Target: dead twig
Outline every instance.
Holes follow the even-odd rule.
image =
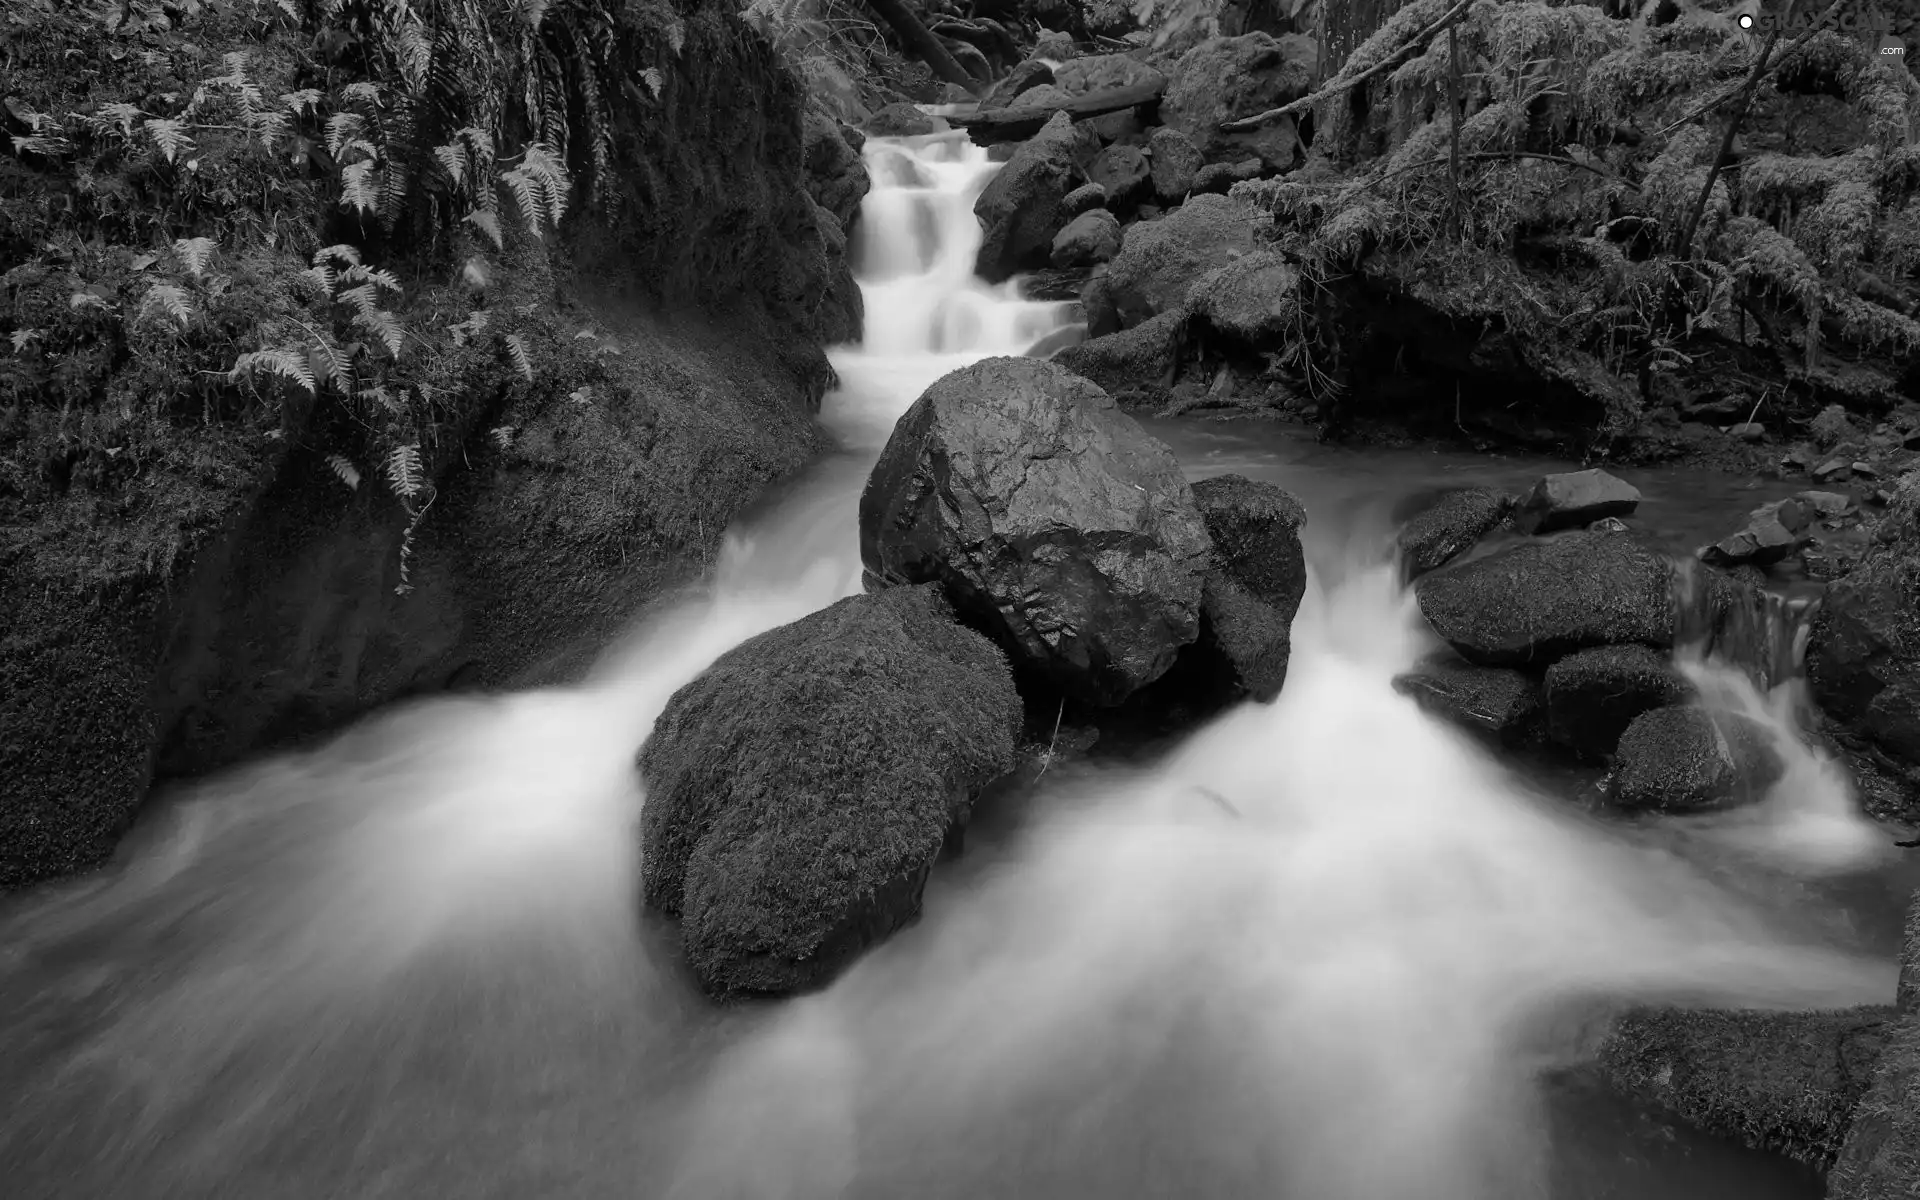
[[[1219,128],[1224,132],[1241,132],[1253,130],[1280,118],[1309,108],[1323,100],[1350,90],[1389,68],[1396,65],[1440,30],[1446,27],[1471,4],[1472,0],[1461,0],[1451,9],[1377,64],[1346,79],[1338,78],[1322,89],[1282,106],[1245,118],[1224,123]]]

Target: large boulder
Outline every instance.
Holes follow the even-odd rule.
[[[950,373],[928,388],[896,425],[860,500],[862,559],[872,579],[886,585],[940,582],[964,618],[994,637],[1016,661],[1071,697],[1097,705],[1114,705],[1163,674],[1198,633],[1202,583],[1213,547],[1173,453],[1118,410],[1105,391],[1062,367],[1034,358],[993,358]]]
[[[1012,105],[1016,99],[1038,87],[1053,84],[1055,79],[1053,68],[1049,63],[1037,58],[1030,58],[1012,67],[994,86],[982,104],[985,109],[1003,108]]]
[[[864,124],[864,132],[875,137],[904,137],[925,136],[946,130],[950,127],[944,119],[929,115],[912,103],[903,101],[887,105],[872,114]]]
[[[1311,90],[1317,53],[1313,40],[1296,34],[1275,38],[1262,33],[1208,40],[1187,51],[1172,69],[1160,113],[1165,124],[1184,133],[1209,162],[1236,161],[1254,155],[1272,170],[1285,170],[1295,159],[1299,144],[1294,122],[1286,117],[1249,132],[1224,133],[1221,124],[1260,113],[1304,96]]]
[[[1151,179],[1155,196],[1162,204],[1173,205],[1182,202],[1195,187],[1197,176],[1204,163],[1203,157],[1190,138],[1178,130],[1163,126],[1154,129],[1149,136],[1148,149],[1151,161]]]
[[[1077,128],[1064,113],[1057,113],[1040,132],[1019,147],[983,190],[974,207],[984,233],[976,261],[976,273],[990,282],[1001,282],[1020,271],[1048,266],[1053,240],[1069,220],[1061,202],[1082,181],[1080,164],[1090,152],[1091,135]]]
[[[1297,332],[1301,324],[1300,273],[1278,253],[1257,250],[1211,272],[1190,290],[1192,314],[1206,321],[1214,331],[1253,350],[1274,347]]]
[[[1510,748],[1537,742],[1541,724],[1540,686],[1535,678],[1512,668],[1489,667],[1456,661],[1442,660],[1429,662],[1392,680],[1396,691],[1413,699],[1423,710],[1440,719]]]
[[[1113,394],[1142,386],[1171,386],[1185,342],[1186,315],[1176,311],[1161,314],[1133,327],[1097,337],[1058,351],[1051,361],[1086,378]]]
[[[1196,196],[1160,220],[1128,226],[1121,250],[1111,264],[1106,283],[1121,325],[1134,326],[1155,316],[1184,307],[1190,290],[1205,275],[1255,250],[1256,214],[1243,204],[1222,196]]]
[[[1049,260],[1054,267],[1064,269],[1093,266],[1109,261],[1121,246],[1122,234],[1119,220],[1104,208],[1095,208],[1076,216],[1054,237]]]
[[[1915,892],[1909,903],[1896,1005],[1900,1013],[1866,1094],[1853,1109],[1845,1139],[1829,1177],[1830,1200],[1910,1200],[1920,1173],[1920,892]]]
[[[1825,712],[1909,768],[1920,765],[1920,601],[1920,473],[1906,477],[1876,530],[1874,542],[1849,573],[1832,583],[1814,619],[1806,659],[1810,688]]]
[[[1201,630],[1194,653],[1214,658],[1231,693],[1266,702],[1279,695],[1290,660],[1290,628],[1306,589],[1306,566],[1299,533],[1306,516],[1298,501],[1281,488],[1226,474],[1193,484],[1193,495],[1215,549],[1214,562],[1204,581]]]
[[[1522,501],[1515,519],[1516,527],[1525,533],[1543,533],[1586,526],[1606,518],[1629,516],[1636,510],[1641,496],[1637,489],[1603,470],[1589,469],[1544,476]]]
[[[1586,757],[1600,758],[1613,754],[1625,729],[1640,715],[1652,709],[1683,703],[1693,690],[1672,665],[1668,655],[1641,645],[1601,646],[1571,654],[1548,667],[1543,684],[1549,737],[1556,743]]]
[[[851,598],[741,644],[669,700],[638,760],[648,794],[641,818],[643,888],[648,905],[680,917],[686,954],[702,985],[713,993],[781,993],[823,984],[858,953],[917,916],[926,878],[950,831],[964,824],[977,792],[1012,767],[1022,708],[1003,655],[982,637],[957,625],[938,590],[927,586]]]
[[[818,109],[811,109],[806,115],[804,131],[807,188],[814,201],[833,214],[843,234],[850,234],[861,203],[870,188],[870,179],[859,150],[865,139],[859,132],[845,127]]]
[[[1876,1007],[1827,1012],[1779,1012],[1738,1010],[1642,1009],[1622,1015],[1600,1047],[1597,1066],[1610,1086],[1626,1098],[1666,1110],[1691,1125],[1759,1150],[1786,1155],[1823,1170],[1835,1159],[1896,1026],[1890,1009]],[[1864,1193],[1859,1200],[1893,1200],[1913,1192]]]
[[[1121,53],[1074,58],[1060,63],[1053,71],[1054,84],[1073,98],[1121,88],[1166,83],[1166,76],[1134,56]]]
[[[1731,714],[1714,715],[1696,707],[1670,706],[1647,711],[1634,719],[1619,738],[1609,796],[1617,804],[1628,809],[1681,813],[1711,809],[1758,798],[1781,776],[1784,766],[1761,727],[1744,717]]]
[[[1521,544],[1423,576],[1414,587],[1421,610],[1438,634],[1466,659],[1486,665],[1543,666],[1574,651],[1601,645],[1639,643],[1662,649],[1673,645],[1674,611],[1671,562],[1628,535],[1581,532]]]
[[[1503,490],[1481,487],[1448,489],[1404,522],[1395,540],[1407,579],[1413,579],[1437,569],[1471,548],[1508,519],[1518,499]]]
[[[1139,147],[1117,143],[1101,150],[1087,167],[1088,179],[1101,186],[1111,205],[1127,206],[1149,198],[1152,194],[1151,167],[1145,154]]]

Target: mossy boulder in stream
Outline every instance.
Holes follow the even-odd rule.
[[[1441,493],[1407,519],[1397,534],[1396,545],[1408,580],[1438,569],[1473,547],[1510,517],[1518,501],[1511,493],[1488,487],[1453,488]]]
[[[1277,486],[1255,482],[1236,474],[1205,479],[1193,486],[1193,494],[1215,548],[1214,563],[1205,576],[1199,639],[1186,653],[1197,662],[1210,661],[1229,693],[1266,702],[1278,696],[1286,676],[1291,653],[1291,625],[1306,590],[1306,566],[1299,533],[1306,516],[1297,500]]]
[[[958,626],[935,587],[915,587],[857,596],[741,644],[669,700],[638,760],[648,794],[641,821],[643,888],[648,905],[680,917],[687,957],[703,986],[714,993],[783,993],[822,984],[864,949],[916,917],[927,877],[949,831],[965,824],[973,799],[985,785],[1011,768],[1022,712],[1006,661],[984,638]]]
[[[1660,649],[1672,646],[1674,633],[1673,570],[1669,560],[1628,535],[1581,531],[1525,543],[1423,576],[1415,586],[1420,608],[1437,633],[1467,660],[1490,666],[1543,666],[1571,652],[1601,645],[1639,643]]]
[[[1056,114],[1040,132],[1020,146],[984,188],[974,205],[984,234],[976,260],[976,273],[990,282],[1000,282],[1023,270],[1047,267],[1055,237],[1070,220],[1062,202],[1084,179],[1083,163],[1099,148],[1094,136],[1063,114]]]
[[[1539,740],[1542,714],[1539,680],[1518,670],[1441,659],[1421,664],[1417,669],[1394,677],[1394,690],[1413,699],[1425,712],[1508,748],[1528,745]]]
[[[1897,1024],[1892,1010],[1883,1007],[1812,1013],[1662,1009],[1639,1010],[1621,1018],[1600,1050],[1599,1069],[1612,1087],[1626,1096],[1667,1109],[1691,1125],[1760,1150],[1785,1154],[1823,1170],[1835,1160]],[[1886,1200],[1912,1192],[1860,1193],[1861,1200]]]
[[[1172,451],[1146,433],[1094,384],[1050,362],[1029,358],[993,358],[950,373],[934,383],[900,418],[869,479],[859,509],[861,556],[872,579],[883,586],[938,582],[964,620],[993,637],[1022,669],[1076,700],[1099,706],[1115,705],[1164,674],[1198,634],[1203,580],[1214,547]]]
[[[1556,743],[1586,757],[1601,758],[1613,753],[1627,727],[1640,715],[1652,709],[1682,703],[1693,689],[1674,668],[1668,655],[1638,644],[1599,647],[1574,653],[1550,665],[1543,679],[1549,737]]]
[[[1691,812],[1758,798],[1779,779],[1785,766],[1762,727],[1738,714],[1711,714],[1699,708],[1674,705],[1652,709],[1633,719],[1619,738],[1610,795],[1614,802],[1628,809]]]

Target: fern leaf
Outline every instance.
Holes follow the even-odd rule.
[[[365,119],[360,114],[349,112],[340,112],[329,118],[326,127],[326,143],[329,155],[339,159],[349,142],[359,139],[365,128]]]
[[[463,188],[467,179],[468,155],[464,147],[457,143],[449,143],[434,147],[433,155],[456,189]]]
[[[318,394],[317,382],[304,355],[283,348],[251,352],[240,357],[229,372],[229,378],[236,382],[253,378],[263,372],[297,385],[311,395]]]
[[[387,457],[383,465],[386,478],[393,492],[404,500],[411,500],[421,493],[423,486],[423,470],[420,449],[417,444],[396,447]]]
[[[364,314],[376,310],[378,303],[378,290],[374,284],[368,283],[341,291],[335,298],[337,302],[353,308],[357,314]]]
[[[404,331],[392,313],[374,309],[355,312],[352,321],[354,325],[365,329],[381,341],[393,358],[398,358],[403,344]]]
[[[151,137],[165,160],[172,164],[180,155],[193,149],[195,141],[185,132],[184,123],[176,119],[149,118],[142,126]]]
[[[328,382],[343,394],[352,394],[354,381],[351,364],[346,354],[325,340],[311,344],[307,351],[308,364],[316,379]]]
[[[326,463],[334,475],[351,490],[357,490],[362,478],[361,474],[349,459],[339,453],[327,456]]]
[[[173,249],[189,276],[196,280],[202,279],[217,245],[212,239],[205,237],[175,240]]]
[[[464,217],[465,222],[484,233],[493,244],[496,250],[504,250],[503,230],[495,213],[483,210],[477,210]]]
[[[318,267],[328,260],[339,260],[353,267],[361,266],[362,259],[359,250],[351,244],[337,244],[317,250],[310,261]]]
[[[378,210],[379,197],[372,180],[372,162],[363,160],[346,166],[342,171],[342,206],[363,213],[374,213]]]
[[[640,72],[640,78],[646,86],[652,97],[656,100],[660,98],[664,84],[664,79],[661,72],[657,68],[649,67]]]
[[[531,383],[534,378],[534,371],[529,352],[524,339],[521,334],[507,334],[504,338],[510,357],[518,371],[527,382]]]
[[[192,314],[191,300],[182,288],[169,284],[157,284],[150,288],[143,298],[139,312],[140,317],[144,318],[157,311],[169,316],[184,326],[190,322]]]
[[[283,94],[280,98],[282,104],[293,117],[300,117],[316,110],[324,95],[319,91],[310,87]]]
[[[502,425],[489,430],[489,435],[498,449],[504,451],[510,448],[516,431],[515,427],[510,425]]]

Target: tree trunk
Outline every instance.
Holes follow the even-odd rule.
[[[979,95],[985,86],[966,72],[938,38],[912,12],[902,0],[864,0],[868,7],[889,26],[907,47],[915,53],[943,80],[964,87],[970,94]]]

